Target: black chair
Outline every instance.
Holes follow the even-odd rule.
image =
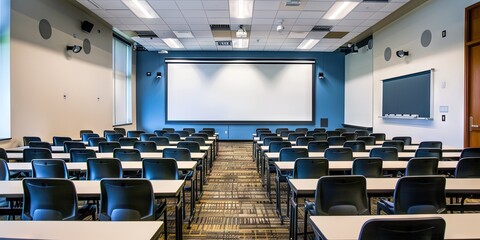
[[[347,132],[347,129],[345,128],[337,128],[334,130],[340,132],[340,134]]]
[[[94,133],[84,133],[81,135],[82,141],[83,142],[88,142],[89,138],[96,137],[101,137],[98,134]]]
[[[446,224],[444,219],[440,217],[435,218],[433,217],[428,218],[412,218],[390,219],[371,219],[365,222],[362,227],[360,233],[359,240],[387,240],[421,239],[438,240],[444,240],[445,228]]]
[[[300,133],[305,133],[306,134],[308,130],[308,128],[297,128],[296,127],[295,132]]]
[[[352,149],[353,152],[365,152],[366,150],[365,142],[356,140],[351,140],[353,141],[346,141],[343,145],[343,147],[347,147]]]
[[[275,133],[278,135],[280,135],[282,131],[289,131],[289,129],[287,128],[276,128]]]
[[[274,133],[260,133],[259,138],[260,141],[264,141],[265,138],[270,137],[277,137],[278,135]]]
[[[377,158],[371,157],[373,158],[358,158],[354,159],[352,167],[352,175],[362,175],[368,178],[376,178],[383,177],[383,161],[381,158]]]
[[[22,219],[25,220],[78,220],[78,203],[76,190],[73,182],[67,179],[37,178],[25,178],[22,182],[24,195],[23,196],[23,200]]]
[[[328,147],[329,149],[329,145],[327,141],[312,141],[308,143],[307,148],[309,152],[324,152]]]
[[[153,188],[149,180],[145,179],[102,179],[100,182],[101,195],[100,202],[99,221],[151,221],[155,220],[155,208]]]
[[[306,136],[312,136],[312,138],[315,133],[320,133],[312,130],[310,130],[306,132]]]
[[[455,178],[480,178],[480,157],[466,157],[460,159],[457,164],[455,172]],[[465,200],[468,198],[478,198],[478,194],[458,194],[460,195],[455,194],[454,196],[460,196],[461,198],[461,211],[463,214],[465,205]]]
[[[84,133],[85,134],[95,133],[91,130],[80,130],[80,136],[82,139]]]
[[[297,141],[295,140],[299,137],[304,137],[305,135],[305,133],[301,133],[296,132],[288,134],[287,140],[290,141]]]
[[[213,137],[215,133],[215,131],[213,130],[200,130],[199,133],[207,134],[209,137]]]
[[[203,137],[198,137],[192,136],[194,137],[187,137],[186,136],[185,141],[190,141],[197,142],[200,146],[204,146],[206,145],[205,140]]]
[[[144,131],[138,130],[130,130],[132,131],[127,131],[127,137],[130,138],[136,138],[138,139],[142,133],[146,133]]]
[[[177,144],[178,149],[179,148],[184,148],[188,149],[191,153],[194,152],[200,152],[200,144],[199,146],[198,142],[190,141],[182,141]]]
[[[8,157],[6,152],[5,149],[1,148],[0,149],[0,159],[2,159],[6,161],[7,163],[8,161]]]
[[[409,160],[406,167],[405,174],[407,176],[433,175],[437,175],[438,173],[438,158],[432,157],[414,157]]]
[[[376,147],[378,148],[373,148],[370,150],[369,157],[376,157],[380,158],[385,161],[398,161],[398,152],[397,148],[393,147]]]
[[[366,215],[370,214],[368,206],[368,201],[366,187],[366,179],[362,176],[322,176],[318,181],[316,189],[314,202],[307,201],[305,202],[304,217],[304,239],[307,239],[307,219],[309,214],[314,215]]]
[[[269,150],[267,151],[272,152],[281,152],[279,151],[283,148],[288,148],[292,147],[292,144],[290,142],[286,141],[272,141],[274,142],[270,142],[269,146],[268,144]]]
[[[324,141],[324,140],[326,141],[328,137],[328,134],[326,133],[317,133],[319,132],[313,134],[313,136],[315,141]]]
[[[263,145],[265,146],[269,146],[270,143],[274,141],[283,141],[283,138],[279,136],[268,136],[269,137],[265,137],[263,140]]]
[[[122,134],[122,136],[126,136],[126,132],[125,128],[113,128],[114,131],[120,134]]]
[[[329,164],[327,158],[297,158],[295,161],[293,173],[293,178],[298,179],[320,178],[320,177],[329,175]]]
[[[443,153],[442,155],[442,149],[436,148],[418,148],[415,152],[414,158],[415,157],[434,157],[438,159],[438,160],[442,160]]]
[[[356,140],[365,142],[366,145],[375,145],[375,138],[372,136],[358,136]]]
[[[179,134],[175,133],[165,133],[163,136],[168,138],[170,142],[171,141],[181,141],[181,138]]]
[[[98,146],[100,142],[107,142],[107,139],[103,137],[90,137],[88,140],[88,145],[91,146]]]
[[[70,161],[73,162],[85,162],[90,158],[96,158],[96,154],[94,150],[90,149],[88,149],[74,148],[70,150]]]
[[[393,137],[392,140],[396,140],[403,141],[405,145],[410,145],[412,144],[412,140],[411,137],[407,136],[395,136],[397,137]]]
[[[152,133],[143,133],[141,134],[140,135],[140,141],[150,141],[149,139],[152,137],[157,137],[157,135]]]
[[[117,142],[122,138],[125,136],[120,133],[114,133],[112,134],[108,134],[107,133],[106,138],[108,142]]]
[[[6,181],[10,180],[10,177],[8,165],[6,160],[2,158],[0,158],[0,181]]]
[[[107,135],[112,134],[116,134],[118,133],[114,130],[104,130],[103,133],[103,137],[107,138]]]
[[[321,133],[325,133],[326,131],[326,129],[324,128],[314,128],[314,130],[313,131]]]
[[[189,134],[189,135],[196,132],[195,128],[183,128],[183,130],[188,132]]]
[[[183,130],[178,130],[173,133],[175,133],[180,135],[180,137],[186,137],[190,135],[191,134],[187,131]]]
[[[150,141],[154,141],[157,146],[168,146],[170,145],[169,140],[168,138],[162,136],[158,136],[156,137],[152,137],[148,140]]]
[[[122,137],[124,138],[121,138],[117,141],[119,142],[121,146],[134,146],[134,143],[138,141],[138,139],[136,138],[126,137]]]
[[[435,148],[442,149],[442,142],[440,141],[423,141],[419,144],[418,148]]]
[[[352,132],[343,132],[345,133],[341,133],[341,136],[345,137],[347,141],[357,140],[355,139],[358,137],[356,133]]]
[[[68,141],[72,141],[73,140],[69,137],[54,136],[53,139],[53,145],[56,146],[64,146],[64,143]]]
[[[115,150],[113,149],[121,148],[121,144],[118,142],[100,142],[98,146],[98,151],[101,153],[112,152]]]
[[[138,141],[134,143],[134,148],[139,150],[141,152],[157,152],[157,146],[155,142],[151,141]]]
[[[162,158],[172,158],[176,160],[177,161],[191,161],[191,155],[190,151],[186,148],[182,148],[176,147],[178,148],[165,148],[162,152]]]
[[[85,149],[86,147],[84,143],[83,142],[75,141],[65,141],[63,147],[64,145],[64,151],[65,153],[69,153],[71,149]]]
[[[306,136],[304,137],[298,137],[296,140],[296,146],[308,146],[308,143],[315,140],[314,139],[312,136]]]
[[[158,136],[162,136],[166,133],[168,132],[165,130],[155,130],[154,133],[155,134]]]
[[[294,133],[296,133],[292,130],[284,130],[280,132],[280,136],[283,137],[288,137],[289,134]]]
[[[41,138],[36,136],[24,136],[23,138],[23,142],[24,146],[29,146],[29,143],[32,141],[41,141]]]
[[[139,150],[135,149],[122,149],[116,148],[118,149],[114,149],[113,153],[113,157],[118,159],[121,161],[141,161],[141,154]]]
[[[383,199],[377,202],[377,214],[378,216],[382,210],[388,214],[431,214],[442,213],[446,211],[445,183],[446,183],[445,177],[441,176],[406,176],[398,179],[395,189],[393,198],[395,198],[393,202]]]
[[[356,130],[354,131],[357,135],[357,137],[364,137],[369,136],[369,131],[365,130]]]
[[[480,157],[480,148],[466,148],[464,149],[463,149],[460,155],[460,158],[471,157]]]
[[[175,129],[173,128],[165,128],[167,127],[161,129],[167,132],[165,133],[174,133]]]
[[[370,133],[369,136],[371,136],[375,137],[375,141],[385,141],[386,139],[386,134],[384,133]]]
[[[330,136],[327,138],[327,142],[328,142],[330,146],[343,146],[343,144],[348,140],[345,137],[341,136]]]
[[[123,172],[121,162],[119,159],[113,158],[89,158],[87,161],[87,167],[86,180],[100,180],[104,178],[123,178]]]
[[[32,177],[37,178],[63,178],[68,179],[68,171],[66,167],[65,161],[61,159],[35,159],[31,161],[32,169]]]
[[[206,133],[195,133],[191,134],[191,137],[200,137],[204,138],[205,141],[207,141],[209,137],[210,136]]]
[[[271,133],[271,130],[268,128],[257,128],[255,131],[255,132],[257,135],[258,137],[259,135],[259,134],[263,132],[266,133]]]
[[[32,141],[29,143],[29,147],[32,148],[41,148],[50,149],[48,150],[52,151],[52,147],[50,143],[46,142],[38,141]]]
[[[404,150],[404,145],[405,145],[403,141],[395,140],[390,140],[388,141],[384,141],[382,145],[382,147],[393,147],[397,148],[398,152],[403,152]]]
[[[52,154],[50,150],[45,148],[37,148],[31,147],[23,150],[23,161],[26,162],[30,162],[34,159],[52,159]]]
[[[324,153],[324,157],[328,159],[330,161],[353,161],[353,152],[351,148],[347,148],[343,147],[341,148],[330,148],[326,149]]]
[[[142,161],[142,177],[151,180],[178,180],[179,178],[177,162],[174,158],[144,158]]]

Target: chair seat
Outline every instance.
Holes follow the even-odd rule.
[[[305,210],[307,210],[310,214],[314,215],[316,212],[315,207],[316,207],[314,202],[310,201],[306,201],[305,204]]]
[[[63,219],[62,214],[60,211],[49,209],[37,209],[32,213],[33,220],[61,220]]]
[[[193,171],[187,171],[189,172],[184,171],[180,171],[182,172],[179,172],[179,179],[183,179],[188,180],[192,179],[193,175]]]
[[[111,220],[114,221],[137,221],[141,219],[141,215],[139,211],[132,209],[114,209],[111,214]]]

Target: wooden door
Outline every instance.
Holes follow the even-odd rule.
[[[465,147],[480,147],[480,2],[467,8],[465,12],[465,90],[465,105],[466,109],[465,114],[465,139],[464,143]]]

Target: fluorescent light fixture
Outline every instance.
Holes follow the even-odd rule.
[[[142,18],[159,18],[158,14],[155,11],[149,4],[147,1],[143,0],[122,0],[122,1],[137,17]]]
[[[304,39],[297,48],[298,49],[302,49],[304,50],[313,48],[320,40],[318,39]]]
[[[178,39],[174,38],[163,38],[162,40],[171,48],[176,49],[180,48],[184,48],[184,46]]]
[[[177,37],[178,38],[192,38],[194,37],[191,31],[173,31],[173,32]]]
[[[346,1],[338,1],[340,2],[335,2],[333,5],[322,18],[332,20],[342,19],[348,15],[359,3],[360,2]]]
[[[229,0],[230,17],[233,18],[238,18],[243,19],[248,18],[252,18],[253,12],[253,5],[254,1],[252,0]]]
[[[249,39],[243,39],[237,38],[239,39],[234,39],[232,40],[233,44],[233,48],[248,48],[249,43]]]

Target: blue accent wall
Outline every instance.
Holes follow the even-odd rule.
[[[172,127],[179,130],[185,127],[194,127],[197,131],[205,127],[214,127],[222,140],[251,140],[256,128],[261,127],[268,127],[273,131],[279,127],[286,127],[293,129],[300,127],[314,128],[320,126],[320,118],[328,118],[329,125],[327,129],[334,129],[342,126],[344,118],[344,107],[345,59],[343,53],[318,52],[270,52],[224,51],[218,52],[196,51],[171,51],[167,54],[159,54],[155,52],[142,51],[137,52],[136,79],[137,129],[149,132],[166,127]],[[240,59],[286,59],[290,60],[303,59],[316,59],[315,76],[320,72],[324,73],[324,80],[315,79],[315,110],[314,123],[310,124],[226,124],[166,123],[166,69],[165,58]],[[156,79],[156,72],[162,72],[162,79]],[[152,76],[146,76],[146,72],[151,72]]]

